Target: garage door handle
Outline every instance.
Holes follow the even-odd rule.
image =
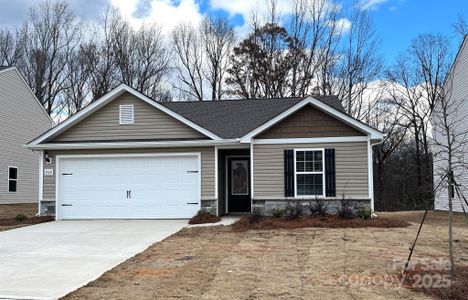
[[[61,206],[66,207],[70,207],[73,205],[71,204],[61,204]]]
[[[196,205],[199,203],[197,202],[191,202],[187,203],[187,205]]]
[[[197,170],[193,171],[189,171],[191,170],[187,171],[187,173],[198,173],[198,171]]]
[[[63,176],[69,176],[73,175],[73,173],[62,173]]]

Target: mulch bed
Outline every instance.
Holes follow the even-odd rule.
[[[215,215],[205,212],[199,212],[199,213],[190,219],[188,223],[192,225],[195,224],[215,223],[221,221],[221,218]]]
[[[409,227],[411,224],[405,221],[389,219],[390,218],[379,217],[365,220],[356,218],[354,219],[342,219],[335,215],[328,215],[326,216],[307,216],[292,220],[287,220],[282,218],[266,217],[261,218],[258,222],[252,222],[253,220],[248,216],[244,216],[232,225],[232,229],[235,231],[258,230],[283,229],[291,229],[311,227],[330,228],[363,228],[368,227],[391,228]]]
[[[30,217],[22,221],[19,221],[14,218],[8,218],[0,219],[0,226],[12,226],[28,224],[32,225],[33,224],[37,224],[52,221],[54,220],[54,217],[48,216],[43,216],[39,217],[33,216],[35,217]]]
[[[412,290],[440,299],[468,299],[468,266],[456,266],[454,279],[452,281],[450,286],[443,286],[444,281],[441,281],[441,276],[448,278],[448,271],[443,271],[425,270],[419,265],[413,269],[404,273],[404,286]],[[427,284],[428,282],[433,284]]]

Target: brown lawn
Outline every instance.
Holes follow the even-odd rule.
[[[429,299],[425,295],[406,288],[399,288],[398,284],[382,283],[384,276],[389,281],[398,276],[398,271],[408,254],[408,248],[414,239],[421,212],[385,213],[386,217],[413,222],[412,226],[403,228],[356,228],[338,229],[316,228],[234,231],[229,227],[206,227],[185,229],[150,248],[106,273],[98,279],[68,295],[65,299],[149,299],[164,298],[229,299],[373,299],[396,299],[404,297],[410,299]],[[415,258],[445,259],[447,251],[447,231],[444,213],[430,213],[414,254]],[[457,264],[468,264],[468,227],[461,215],[457,215],[455,234],[456,238],[455,251]]]

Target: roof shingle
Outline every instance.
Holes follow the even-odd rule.
[[[267,122],[276,116],[298,103],[306,97],[297,97],[295,98],[263,99],[233,100],[211,101],[168,102],[160,103],[170,109],[222,138],[239,138]],[[314,98],[344,113],[343,107],[339,99],[335,96],[314,96]]]

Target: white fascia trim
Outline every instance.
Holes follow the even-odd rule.
[[[190,141],[172,141],[150,142],[98,142],[76,143],[52,143],[33,145],[25,145],[26,148],[34,150],[73,149],[101,149],[124,148],[142,148],[175,147],[204,146],[225,145],[237,145],[239,142],[236,140],[194,140]]]
[[[6,72],[11,71],[15,71],[21,79],[24,84],[27,88],[30,93],[37,103],[42,111],[47,116],[51,123],[51,126],[55,125],[55,122],[47,112],[44,107],[38,99],[22,75],[16,67],[11,67],[0,71],[0,74]]]
[[[270,139],[257,139],[250,141],[254,144],[262,144],[266,145],[271,144],[300,144],[305,143],[303,144],[314,143],[330,143],[353,142],[364,142],[368,141],[368,136],[345,136],[341,137],[332,137],[310,138],[292,138]]]
[[[171,116],[192,128],[201,133],[215,140],[220,140],[221,138],[196,124],[183,117],[144,95],[124,84],[122,84],[117,87],[92,103],[87,106],[82,110],[67,119],[52,129],[48,131],[28,144],[31,145],[36,145],[42,142],[48,138],[62,132],[98,109],[119,96],[125,92],[127,92],[133,95],[147,103]]]
[[[332,116],[365,133],[371,137],[371,139],[383,139],[383,134],[367,125],[358,121],[347,115],[335,109],[312,97],[308,97],[293,106],[282,113],[261,126],[255,129],[242,137],[241,140],[242,143],[249,143],[252,138],[262,132],[279,122],[308,104],[311,104],[326,113]]]

